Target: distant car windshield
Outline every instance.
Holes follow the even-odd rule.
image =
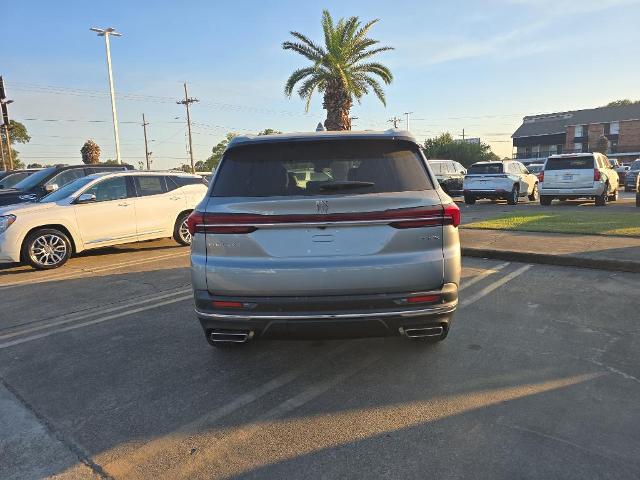
[[[39,171],[31,175],[14,185],[13,189],[14,188],[22,190],[29,190],[31,189],[40,183],[51,174],[56,171],[56,167],[50,167]]]
[[[640,170],[640,160],[636,160],[631,164],[630,169],[631,170]]]
[[[501,163],[487,163],[485,164],[475,164],[470,166],[467,173],[470,174],[500,174],[504,173],[504,165]]]
[[[15,173],[10,173],[4,177],[0,181],[0,188],[5,189],[12,188],[18,183],[30,175],[30,172],[19,172]]]
[[[429,190],[433,188],[417,147],[413,143],[385,140],[341,140],[337,141],[307,141],[254,144],[232,148],[225,153],[210,195],[217,197],[248,197],[293,196],[332,194],[347,192],[352,195],[379,193]]]
[[[432,170],[435,174],[438,174],[447,173],[446,162],[430,161],[429,164]]]
[[[591,156],[577,156],[575,157],[569,157],[549,158],[545,165],[545,170],[563,170],[586,169],[594,169],[594,158]]]
[[[94,178],[88,177],[81,177],[65,185],[56,191],[49,194],[40,199],[38,203],[45,203],[56,202],[66,198],[70,196],[87,184],[94,180]]]
[[[544,166],[541,164],[531,164],[533,165],[528,165],[527,168],[530,173],[538,173],[542,170]]]

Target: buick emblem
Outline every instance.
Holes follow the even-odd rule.
[[[327,214],[329,210],[329,206],[327,201],[323,200],[320,200],[316,201],[316,209],[317,213],[322,214]]]

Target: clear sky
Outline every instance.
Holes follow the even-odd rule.
[[[32,136],[31,144],[18,147],[25,162],[80,163],[79,148],[90,137],[102,146],[102,159],[115,158],[103,39],[88,30],[91,26],[117,28],[125,36],[111,40],[123,159],[135,165],[145,157],[140,114],[146,112],[155,168],[168,168],[186,162],[184,108],[174,102],[183,95],[182,82],[188,81],[191,95],[202,101],[192,107],[196,161],[206,159],[212,147],[227,131],[254,132],[267,128],[289,131],[313,130],[324,117],[321,96],[316,96],[308,115],[300,98],[285,98],[282,88],[290,72],[306,63],[304,58],[280,48],[291,29],[321,40],[320,11],[327,7],[335,17],[356,15],[364,19],[381,18],[371,35],[396,48],[379,58],[395,73],[394,83],[387,88],[387,108],[370,96],[354,106],[355,129],[388,129],[388,118],[413,112],[410,129],[421,140],[444,131],[481,137],[500,155],[511,155],[511,134],[526,114],[595,107],[620,98],[640,99],[640,0],[581,0],[391,1],[387,0],[306,2],[296,1],[57,1],[3,1],[0,50],[0,74],[4,76],[9,98],[15,101],[10,107],[12,117],[26,124]]]

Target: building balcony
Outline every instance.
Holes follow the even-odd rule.
[[[513,154],[514,159],[528,163],[532,163],[538,160],[543,161],[550,156],[560,153],[564,154],[579,153],[589,153],[593,152],[595,147],[570,150],[572,149],[564,149],[560,152],[547,150],[536,152],[521,152]],[[608,156],[623,157],[631,156],[630,157],[636,156],[640,157],[640,145],[626,145],[622,146],[614,145],[609,149]]]

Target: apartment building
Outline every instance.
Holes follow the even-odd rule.
[[[590,152],[596,149],[602,136],[606,137],[609,142],[608,156],[625,162],[640,157],[640,104],[622,106],[604,107],[574,111],[543,114],[524,117],[522,124],[512,135],[514,152],[513,157],[524,163],[528,163],[544,161],[550,155],[562,153],[575,153]]]

